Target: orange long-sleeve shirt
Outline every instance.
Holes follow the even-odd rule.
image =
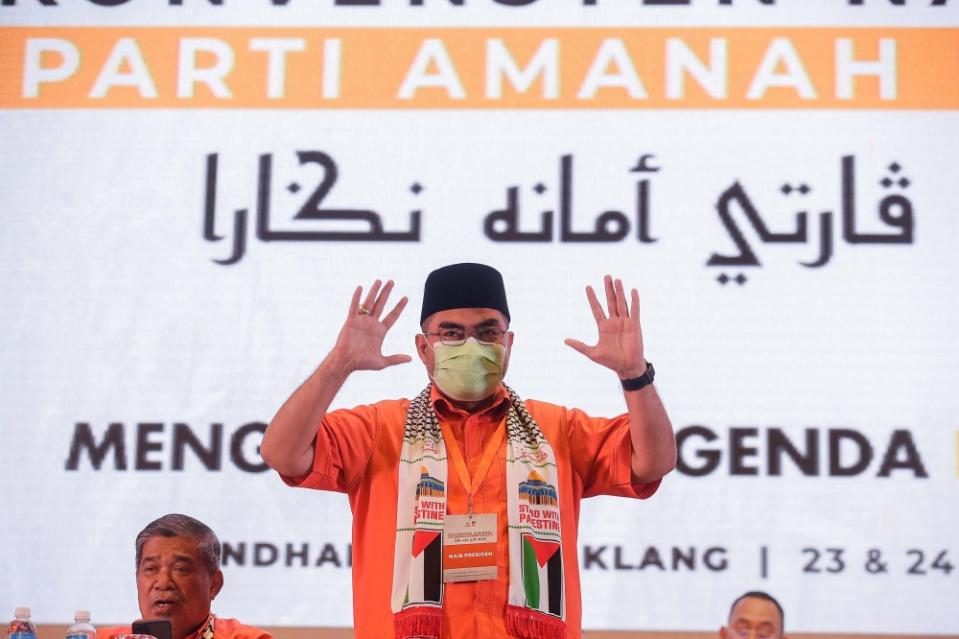
[[[348,493],[353,515],[353,577],[354,627],[356,639],[383,639],[393,637],[393,617],[390,605],[397,505],[398,466],[409,399],[393,400],[328,413],[318,428],[313,469],[301,478],[282,477],[290,485]],[[632,484],[630,460],[632,451],[626,414],[612,419],[592,418],[581,411],[536,401],[526,401],[526,405],[555,452],[558,469],[567,616],[567,638],[578,639],[581,635],[581,604],[577,552],[580,498],[604,494],[646,499],[656,491],[660,482]],[[486,581],[445,584],[442,636],[446,639],[510,638],[505,625],[509,580],[505,454],[507,443],[503,440],[494,463],[474,498],[474,511],[496,513],[499,530],[497,549],[498,578]],[[488,438],[496,429],[504,428],[510,400],[501,386],[491,406],[472,415],[453,406],[433,387],[432,401],[439,419],[450,426],[461,447],[470,472],[474,474]],[[448,474],[447,512],[466,513],[466,492],[455,471]]]

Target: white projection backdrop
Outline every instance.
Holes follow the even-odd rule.
[[[2,48],[0,315],[0,426],[3,438],[0,610],[31,604],[39,622],[64,623],[80,607],[106,623],[136,618],[132,539],[145,522],[167,512],[187,512],[211,524],[228,548],[217,612],[260,625],[351,626],[348,505],[345,496],[290,489],[262,465],[257,448],[265,423],[332,345],[354,286],[389,277],[412,304],[388,336],[386,351],[411,353],[425,274],[455,260],[489,262],[505,274],[516,339],[508,382],[522,394],[610,416],[624,409],[616,378],[562,344],[565,336],[591,340],[596,332],[582,289],[612,272],[640,290],[647,352],[680,440],[680,465],[648,503],[597,498],[583,504],[580,547],[586,628],[694,631],[718,626],[732,597],[746,589],[767,589],[783,600],[794,632],[959,634],[959,411],[956,169],[958,20],[955,3],[738,2],[610,3],[391,2],[363,7],[334,2],[61,2],[0,6]],[[352,377],[335,402],[347,406],[416,393],[427,379],[418,363]]]

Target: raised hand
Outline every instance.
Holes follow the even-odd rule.
[[[366,370],[377,370],[411,361],[410,355],[398,354],[386,356],[382,355],[382,346],[386,334],[396,321],[408,302],[408,298],[404,296],[384,317],[380,318],[385,308],[394,284],[390,279],[383,286],[381,280],[375,280],[361,305],[362,287],[357,287],[352,297],[347,318],[338,336],[332,353],[349,371]]]
[[[565,343],[595,362],[615,371],[622,380],[641,376],[646,370],[642,334],[639,318],[639,295],[636,289],[631,289],[629,306],[621,279],[605,275],[604,280],[607,308],[605,313],[591,285],[586,287],[586,294],[599,332],[597,344],[590,346],[579,340],[568,338]]]

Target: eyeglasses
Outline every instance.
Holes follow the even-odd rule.
[[[476,329],[468,330],[460,328],[446,328],[436,332],[423,332],[424,336],[439,337],[439,342],[448,346],[456,346],[464,344],[468,337],[473,337],[479,342],[485,344],[491,344],[502,343],[503,337],[508,331],[495,327],[483,327]]]

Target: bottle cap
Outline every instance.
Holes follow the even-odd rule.
[[[89,610],[75,610],[75,621],[79,623],[82,622],[89,622],[91,619],[91,614]]]
[[[17,607],[15,610],[15,617],[23,617],[30,618],[31,614],[31,609],[28,607]]]

